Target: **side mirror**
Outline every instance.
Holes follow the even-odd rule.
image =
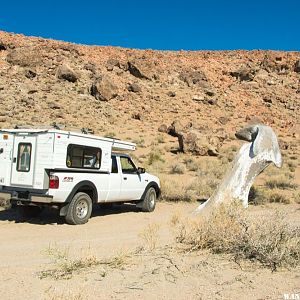
[[[140,174],[144,174],[145,172],[145,168],[139,167],[138,166],[137,173]]]

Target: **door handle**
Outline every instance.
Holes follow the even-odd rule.
[[[13,163],[16,163],[16,158],[13,158]]]
[[[122,178],[125,180],[127,180],[127,177]]]

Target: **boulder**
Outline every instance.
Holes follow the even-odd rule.
[[[185,133],[178,137],[179,145],[179,150],[186,153],[190,153],[197,156],[218,156],[219,154],[217,145],[214,145],[212,141],[208,137],[200,135],[199,131],[192,130]]]
[[[120,64],[118,60],[113,58],[111,58],[107,60],[106,64],[106,68],[108,71],[112,71],[114,68],[115,67],[120,67]]]
[[[94,83],[92,85],[90,91],[92,96],[93,96],[98,100],[104,101],[108,101],[114,98],[118,95],[118,88],[114,83],[110,77],[105,76]]]
[[[89,62],[85,64],[84,67],[85,69],[89,71],[93,74],[97,73],[96,72],[96,67],[94,63]]]
[[[78,79],[78,74],[72,69],[67,65],[65,64],[58,67],[56,75],[60,79],[75,83]]]
[[[176,95],[177,94],[173,91],[169,91],[168,93],[167,91],[167,95],[170,97],[175,97]]]
[[[6,58],[7,62],[13,65],[18,65],[24,67],[33,67],[41,65],[44,63],[41,53],[41,50],[37,48],[33,47],[25,47],[21,48],[17,48],[9,51],[9,52]]]
[[[2,51],[6,50],[6,46],[0,41],[0,51]]]
[[[139,113],[133,113],[132,116],[132,118],[136,120],[141,120],[139,121],[143,120],[143,116]]]
[[[300,73],[300,60],[296,61],[296,62],[294,66],[294,71],[298,73]]]
[[[136,60],[132,61],[128,61],[128,70],[130,73],[132,75],[140,79],[144,79],[151,80],[151,79],[156,77],[153,71],[154,66],[149,62],[140,60]]]
[[[168,129],[167,133],[173,136],[178,138],[179,148],[179,152],[189,153],[198,156],[218,156],[219,154],[218,149],[222,144],[219,138],[215,136],[211,137],[205,136],[206,135],[201,135],[199,131],[192,129],[192,123],[188,123],[187,125],[183,126],[181,122],[177,120],[178,121],[174,121]]]
[[[251,81],[253,80],[256,73],[256,70],[252,68],[245,66],[229,73],[232,77],[234,77],[239,80],[242,81]]]
[[[134,83],[130,84],[129,83],[128,89],[127,87],[128,91],[136,93],[141,92],[141,88],[138,84]]]
[[[207,84],[208,83],[205,83],[203,86],[203,82],[208,82],[207,81],[207,78],[204,72],[200,70],[195,71],[187,70],[183,70],[179,75],[179,79],[186,83],[189,87],[192,87],[194,85],[199,85],[203,87],[205,86],[206,88]]]
[[[30,69],[26,69],[24,72],[26,78],[27,77],[28,79],[32,79],[37,76],[36,72]]]
[[[163,124],[159,126],[158,131],[160,132],[167,133],[168,131],[168,126],[164,124]]]

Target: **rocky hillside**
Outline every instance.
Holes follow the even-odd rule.
[[[261,121],[272,126],[282,139],[283,147],[298,147],[300,115],[300,52],[250,51],[173,51],[138,50],[108,47],[77,45],[58,41],[0,32],[0,128],[22,125],[50,124],[54,122],[68,128],[75,127],[79,128],[87,127],[100,134],[115,134],[123,138],[144,137],[150,139],[157,134],[158,130],[173,133],[169,127],[173,121],[181,121],[173,124],[173,130],[191,130],[208,138],[208,142],[218,148],[238,128],[250,121]]]

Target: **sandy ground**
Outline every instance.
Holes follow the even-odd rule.
[[[187,215],[195,208],[195,204],[176,203],[158,203],[155,213],[139,213],[133,205],[117,205],[110,209],[96,209],[93,216],[87,224],[80,226],[70,226],[58,221],[54,212],[46,211],[41,218],[22,223],[13,211],[0,211],[0,235],[1,239],[0,256],[0,277],[1,299],[169,299],[284,299],[284,294],[300,293],[300,270],[281,270],[273,273],[268,269],[246,263],[240,266],[232,261],[228,257],[206,253],[196,253],[184,254],[176,248],[170,219],[175,214]],[[46,249],[68,251],[69,257],[80,258],[92,255],[103,261],[117,261],[116,257],[120,259],[120,265],[114,264],[109,265],[103,264],[91,267],[74,273],[70,279],[39,278],[40,272],[57,268]],[[258,217],[268,211],[278,208],[286,213],[289,220],[300,225],[300,212],[299,205],[273,206],[264,207],[250,207],[250,211]],[[149,229],[150,224],[159,230],[153,236],[152,241],[156,242],[155,250],[149,251],[150,242],[143,239],[141,234]]]

